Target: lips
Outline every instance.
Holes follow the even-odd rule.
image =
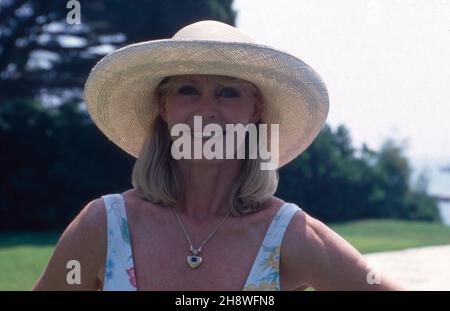
[[[191,136],[195,138],[202,139],[208,139],[212,138],[214,139],[219,138],[225,135],[226,135],[226,131],[218,132],[214,131],[208,132],[207,131],[201,132],[197,132],[193,131],[195,132],[191,132]]]

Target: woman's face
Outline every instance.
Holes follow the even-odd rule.
[[[248,83],[240,79],[211,75],[184,75],[175,77],[162,100],[160,112],[161,116],[167,123],[170,130],[175,124],[183,123],[186,124],[192,129],[194,125],[194,116],[201,116],[203,127],[211,123],[219,124],[224,130],[226,124],[241,124],[245,125],[258,122],[261,116],[262,102],[260,97]]]

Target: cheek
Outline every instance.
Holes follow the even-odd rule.
[[[245,124],[249,123],[252,115],[254,111],[254,109],[251,105],[247,104],[241,104],[235,106],[224,113],[225,116],[226,114],[227,123],[240,123]]]
[[[165,107],[167,122],[170,124],[179,123],[183,121],[189,113],[189,111],[187,111],[187,109],[186,105],[182,105],[178,104],[177,103],[172,101],[167,101]]]

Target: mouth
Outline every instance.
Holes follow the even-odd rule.
[[[206,140],[211,139],[216,139],[226,135],[226,131],[219,132],[213,131],[209,132],[203,131],[205,132],[191,132],[191,136],[194,138]]]

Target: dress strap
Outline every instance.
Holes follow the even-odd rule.
[[[282,240],[287,227],[294,214],[302,209],[293,203],[285,203],[278,211],[271,223],[263,241],[243,290],[280,290],[280,284],[279,275],[280,269],[279,265],[280,259],[280,252]]]
[[[102,197],[104,201],[107,214],[107,245],[107,255],[105,267],[105,276],[103,290],[122,291],[137,290],[134,267],[128,222],[126,212],[124,199],[121,194],[109,194]]]

